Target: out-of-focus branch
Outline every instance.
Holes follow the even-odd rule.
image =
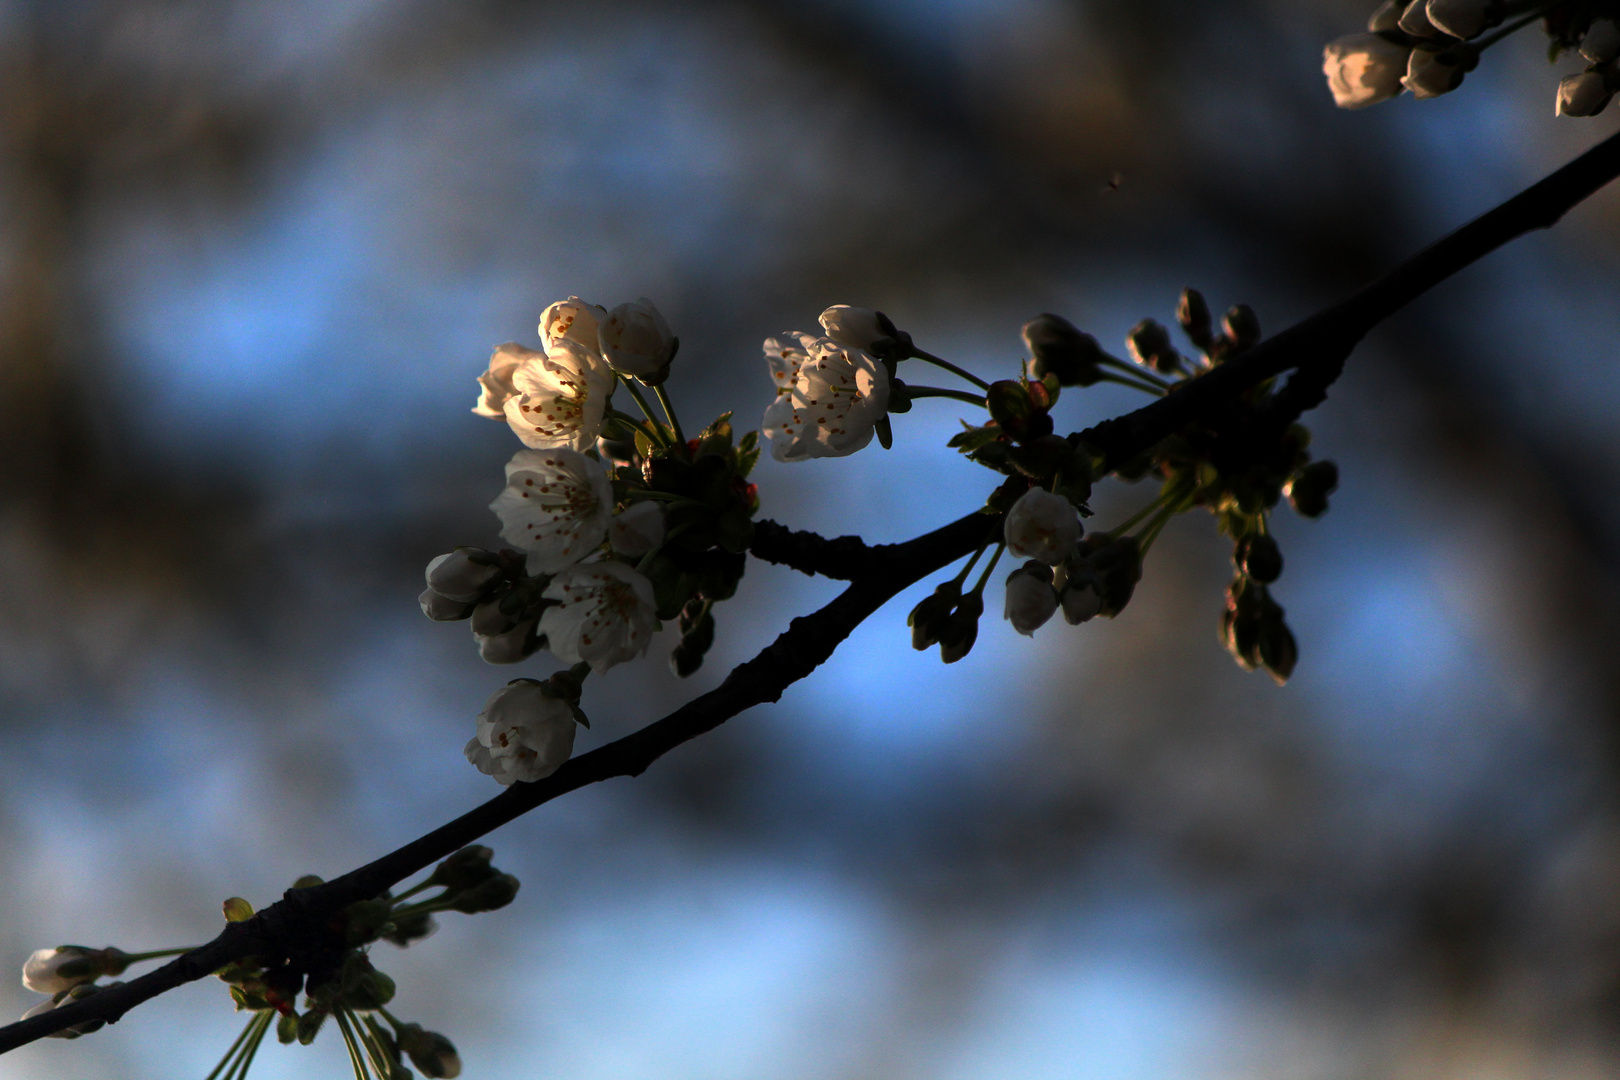
[[[929,534],[898,545],[868,546],[853,536],[827,540],[770,522],[760,522],[753,549],[756,556],[805,571],[850,578],[850,586],[824,608],[798,619],[759,655],[734,669],[720,686],[637,732],[573,759],[542,782],[515,785],[493,800],[375,861],[318,887],[289,891],[283,899],[244,922],[229,925],[216,939],[139,978],[0,1029],[0,1054],[88,1019],[115,1022],[134,1006],[246,956],[274,959],[295,952],[331,915],[353,901],[369,899],[466,844],[569,791],[610,778],[638,775],[662,755],[755,705],[776,701],[789,686],[812,673],[856,627],[901,590],[976,549],[996,519],[973,513]],[[1519,235],[1554,224],[1570,208],[1620,174],[1620,134],[1402,264],[1349,299],[1307,319],[1140,410],[1090,428],[1081,436],[1104,452],[1109,469],[1145,451],[1186,424],[1218,417],[1241,391],[1291,369],[1297,372],[1279,394],[1284,419],[1320,404],[1352,348],[1371,327],[1438,283]]]

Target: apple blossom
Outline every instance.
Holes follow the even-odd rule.
[[[504,419],[506,402],[518,394],[511,377],[521,365],[537,358],[542,358],[544,354],[515,343],[508,342],[500,345],[492,352],[486,372],[478,377],[482,393],[472,409],[475,414],[492,419]]]
[[[607,314],[599,326],[598,339],[600,351],[616,371],[646,379],[667,368],[679,344],[664,318],[649,299],[640,298],[633,303],[620,304]]]
[[[862,350],[869,350],[878,339],[888,336],[876,311],[847,305],[834,305],[824,310],[819,317],[819,321],[825,332],[826,337],[839,344]]]
[[[504,401],[505,416],[510,426],[525,445],[538,450],[564,446],[582,452],[592,447],[601,430],[615,382],[613,370],[601,356],[564,336],[551,341],[545,354],[532,354],[510,374],[515,395]]]
[[[1008,553],[1022,559],[1037,559],[1048,565],[1055,565],[1066,559],[1081,536],[1082,528],[1074,507],[1067,499],[1040,488],[1032,488],[1017,500],[1009,510],[1004,525]]]
[[[502,523],[501,538],[528,553],[527,563],[530,574],[553,573],[577,562],[595,550],[606,536],[615,503],[611,483],[601,464],[583,454],[566,448],[518,451],[506,465],[507,485],[489,506]]]
[[[427,565],[425,576],[428,588],[447,600],[465,603],[475,602],[501,574],[490,553],[474,547],[461,547],[452,552],[438,556]]]
[[[890,386],[887,371],[867,352],[824,338],[797,332],[765,340],[764,350],[777,386],[777,399],[766,411],[762,427],[776,461],[793,462],[816,457],[847,456],[869,444],[877,421],[886,415]]]
[[[1329,43],[1324,49],[1323,70],[1337,106],[1347,109],[1359,109],[1397,96],[1402,90],[1402,79],[1408,68],[1410,48],[1390,42],[1374,33],[1347,35]]]
[[[551,304],[542,313],[539,324],[540,339],[549,347],[560,340],[570,341],[592,353],[599,353],[598,335],[599,326],[608,313],[599,306],[586,303],[576,296],[571,296],[566,300]]]
[[[538,625],[553,654],[568,664],[587,663],[597,674],[645,652],[659,627],[651,583],[639,572],[617,561],[603,561],[576,565],[558,573],[544,591],[543,597],[560,602],[544,611]]]
[[[477,719],[477,733],[465,748],[466,757],[480,770],[504,785],[539,780],[556,771],[572,754],[576,722],[572,708],[535,680],[514,680],[491,695]]]
[[[664,509],[655,501],[645,500],[633,503],[624,510],[613,517],[609,529],[609,538],[612,549],[621,554],[633,557],[640,557],[655,549],[663,542],[666,532]]]

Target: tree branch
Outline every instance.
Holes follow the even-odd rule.
[[[777,701],[788,686],[812,673],[856,627],[901,590],[975,550],[997,519],[974,513],[922,537],[897,545],[868,546],[854,536],[828,540],[765,520],[757,523],[753,554],[803,571],[850,579],[850,586],[824,608],[794,621],[769,647],[732,671],[720,686],[634,733],[569,761],[550,777],[532,784],[516,784],[485,804],[369,864],[317,887],[293,891],[245,922],[230,924],[213,941],[129,982],[0,1028],[0,1054],[87,1019],[116,1022],[132,1007],[247,956],[273,960],[294,952],[320,923],[351,902],[371,898],[472,841],[559,796],[589,784],[621,776],[638,776],[657,758],[755,705]],[[1438,283],[1519,235],[1554,224],[1564,213],[1620,173],[1620,135],[1616,135],[1522,193],[1416,255],[1367,287],[1137,411],[1095,426],[1081,436],[1104,452],[1109,470],[1148,449],[1190,422],[1213,415],[1250,386],[1294,368],[1299,370],[1278,395],[1284,409],[1303,411],[1320,403],[1353,347],[1370,328]]]

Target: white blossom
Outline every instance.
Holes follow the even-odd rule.
[[[612,369],[599,354],[565,337],[559,337],[549,344],[546,354],[532,354],[510,374],[515,394],[503,403],[508,424],[526,446],[536,449],[566,447],[583,452],[591,447],[600,433],[615,381]]]
[[[1422,38],[1436,37],[1441,31],[1430,21],[1425,0],[1411,0],[1403,11],[1397,22],[1398,29],[1412,36]]]
[[[1440,58],[1452,55],[1449,50],[1445,52],[1434,52],[1416,48],[1409,58],[1407,72],[1401,83],[1419,99],[1426,99],[1440,96],[1457,88],[1462,82],[1466,69],[1459,56],[1447,61]]]
[[[571,296],[566,300],[551,304],[542,313],[539,324],[540,339],[549,347],[561,340],[567,340],[591,352],[599,352],[598,337],[599,326],[608,313],[602,307],[586,303],[576,296]]]
[[[532,680],[515,680],[493,693],[477,718],[477,733],[463,750],[470,762],[502,784],[537,781],[556,771],[571,755],[575,737],[575,718],[569,704],[548,693],[543,685]]]
[[[536,646],[533,634],[537,620],[528,619],[499,634],[486,635],[474,634],[474,639],[478,646],[481,659],[490,664],[506,664],[517,663],[533,653]]]
[[[766,411],[762,427],[776,461],[792,462],[816,457],[847,456],[869,444],[877,421],[885,416],[889,394],[889,378],[881,364],[864,351],[813,335],[796,332],[764,341],[764,351],[777,387],[777,399]]]
[[[836,343],[862,350],[869,350],[875,341],[886,335],[877,314],[874,310],[843,305],[834,305],[824,310],[818,318],[827,337]]]
[[[463,547],[435,558],[427,566],[425,576],[427,587],[447,600],[468,603],[478,600],[486,588],[499,577],[500,571],[489,557],[488,553],[476,548]]]
[[[1048,580],[1021,569],[1013,572],[1006,580],[1004,616],[1019,634],[1033,636],[1034,631],[1047,622],[1058,608],[1058,594]]]
[[[640,557],[655,549],[662,543],[666,533],[665,512],[656,501],[644,500],[633,503],[624,510],[613,517],[609,530],[609,538],[612,549],[621,554],[633,557]]]
[[[1594,64],[1602,64],[1610,62],[1620,55],[1620,27],[1613,19],[1594,19],[1582,39],[1579,51],[1582,57]]]
[[[557,573],[542,595],[560,603],[545,609],[538,626],[554,655],[567,664],[585,662],[599,675],[617,664],[644,654],[659,626],[651,583],[637,571],[615,560],[579,564]]]
[[[473,605],[468,602],[449,599],[429,587],[419,595],[419,604],[425,616],[434,621],[457,621],[468,617]]]
[[[506,465],[507,485],[489,506],[502,523],[501,538],[528,553],[527,566],[531,574],[551,573],[570,566],[594,551],[606,536],[614,505],[612,486],[606,472],[597,461],[571,449],[519,450]]]
[[[1369,19],[1367,26],[1369,32],[1376,33],[1394,30],[1398,27],[1399,20],[1403,11],[1403,5],[1400,0],[1384,0]]]
[[[1401,92],[1403,76],[1407,70],[1409,49],[1371,33],[1348,35],[1329,43],[1324,49],[1323,69],[1336,104],[1341,108],[1358,109],[1395,97]]]
[[[674,356],[676,341],[665,319],[649,299],[640,297],[636,302],[619,305],[606,315],[599,328],[598,339],[600,350],[615,370],[634,376],[649,376],[665,367]]]
[[[1060,595],[1060,601],[1065,619],[1070,625],[1078,625],[1098,615],[1102,611],[1103,601],[1095,576],[1088,574],[1083,577],[1071,576]]]
[[[1489,25],[1493,0],[1426,0],[1425,13],[1428,22],[1441,31],[1453,37],[1465,40],[1474,38]]]
[[[482,393],[472,409],[475,414],[492,419],[504,419],[506,402],[518,394],[512,382],[513,375],[520,366],[545,355],[515,343],[508,342],[500,345],[492,352],[486,372],[478,377]]]
[[[1049,565],[1059,564],[1070,554],[1081,536],[1082,528],[1074,506],[1065,498],[1039,488],[1032,488],[1017,500],[1009,510],[1005,521],[1004,530],[1008,553],[1020,559],[1037,559]]]
[[[1602,73],[1589,71],[1567,77],[1560,82],[1557,94],[1555,113],[1561,116],[1586,117],[1596,115],[1606,107],[1612,96],[1607,80]]]
[[[95,950],[70,945],[56,948],[39,949],[32,953],[23,966],[22,983],[29,990],[52,995],[66,991],[77,985],[94,980],[99,974],[96,965],[87,962],[80,965],[83,970],[76,974],[64,975],[60,972],[63,965],[78,961],[90,961]]]

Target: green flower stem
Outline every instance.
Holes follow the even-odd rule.
[[[350,1019],[358,1040],[364,1049],[379,1080],[388,1080],[391,1070],[387,1055],[367,1025],[376,1023],[368,1018],[363,1019],[356,1013],[350,1010]]]
[[[248,1038],[259,1017],[255,1013],[249,1020],[237,1038],[231,1045],[222,1059],[207,1076],[204,1080],[216,1080],[227,1066],[232,1063],[238,1051]]]
[[[618,378],[628,390],[636,402],[651,427],[658,430],[662,436],[662,430],[649,405],[632,379],[628,375],[619,374]],[[663,444],[667,446],[667,440],[660,439]]]
[[[339,1009],[333,1013],[343,1037],[350,1057],[356,1080],[371,1080],[370,1075],[360,1054],[347,1019],[347,1010]]]
[[[200,946],[191,946],[130,954],[126,954],[125,961],[129,963],[133,963],[160,958],[179,955],[192,951]]]
[[[1147,504],[1137,513],[1119,525],[1108,531],[1109,535],[1115,536],[1123,534],[1152,513],[1162,507],[1174,492],[1170,490],[1162,491],[1154,500]]]
[[[427,914],[434,914],[445,911],[452,910],[451,904],[443,900],[442,895],[433,899],[395,909],[391,914],[390,918],[396,921],[405,918],[409,918]]]
[[[1140,365],[1134,364],[1106,354],[1099,362],[1135,377],[1147,380],[1163,390],[1167,390],[1171,384],[1156,373]]]
[[[1155,396],[1163,396],[1167,391],[1163,388],[1150,383],[1139,381],[1134,378],[1128,379],[1122,376],[1108,373],[1101,373],[1098,381],[1114,383],[1136,389]]]
[[[384,1007],[380,1007],[375,1011],[381,1014],[397,1031],[403,1028],[404,1024],[388,1010]]]
[[[671,429],[674,431],[678,446],[685,447],[688,443],[678,418],[674,410],[664,386],[661,384],[654,387],[654,392],[669,422]]]
[[[958,390],[925,386],[912,386],[907,384],[906,391],[909,396],[914,399],[934,397],[954,399],[976,405],[982,408],[987,407],[986,397]]]
[[[390,902],[395,905],[399,905],[410,897],[419,893],[429,888],[434,887],[436,883],[430,879],[420,882],[403,892],[392,897]]]
[[[1191,503],[1192,492],[1188,490],[1180,493],[1177,499],[1166,504],[1154,519],[1138,536],[1140,556],[1144,559],[1157,537],[1170,520],[1189,507]]]
[[[248,1037],[234,1065],[225,1075],[224,1080],[244,1080],[271,1021],[275,1014],[273,1010],[258,1010],[249,1021]]]
[[[984,390],[989,390],[990,384],[968,371],[948,361],[913,347],[913,357],[947,370]]]
[[[657,446],[668,446],[668,440],[661,426],[649,416],[646,420],[639,420],[628,414],[609,408],[606,414],[609,419],[616,420],[629,426],[633,430],[647,435]]]
[[[995,552],[983,571],[971,593],[982,593],[990,576],[1006,548],[1006,543],[998,543]]]

